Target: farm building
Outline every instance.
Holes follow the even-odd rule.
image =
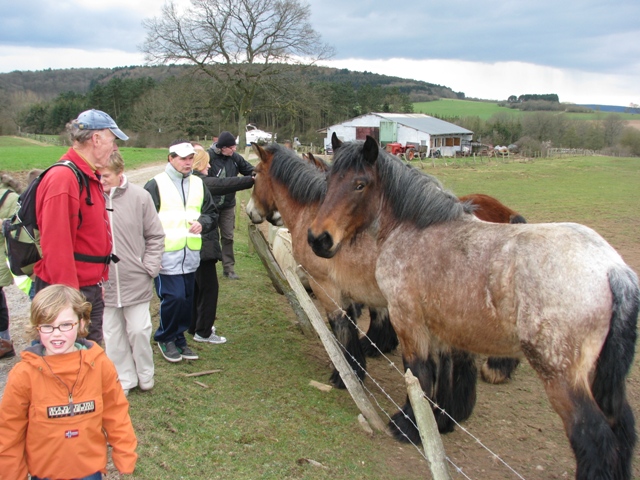
[[[331,137],[334,131],[341,141],[365,140],[367,135],[374,137],[384,146],[390,143],[397,143],[407,147],[413,147],[427,156],[437,153],[442,156],[454,156],[462,150],[462,146],[472,140],[473,132],[451,123],[423,114],[373,113],[369,113],[326,128],[325,149],[331,149]]]

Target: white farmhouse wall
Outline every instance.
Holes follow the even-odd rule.
[[[407,126],[398,125],[397,136],[397,141],[403,145],[405,145],[408,143],[412,143],[420,145],[422,141],[424,141],[424,145],[429,146],[430,139],[430,135],[428,133],[419,131],[413,128],[405,127]]]

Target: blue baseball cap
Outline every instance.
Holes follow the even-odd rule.
[[[83,112],[79,115],[76,121],[79,129],[84,130],[99,130],[108,129],[118,138],[124,141],[128,140],[130,138],[120,130],[114,120],[109,115],[102,111],[92,109]]]

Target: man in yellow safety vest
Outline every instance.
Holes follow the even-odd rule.
[[[169,147],[168,162],[163,172],[157,175],[143,187],[151,194],[165,233],[165,251],[162,258],[160,274],[154,279],[156,291],[161,301],[159,326],[154,335],[163,356],[168,362],[178,362],[184,359],[197,360],[199,356],[188,347],[184,333],[190,325],[196,271],[200,262],[201,234],[207,233],[217,227],[218,213],[209,191],[200,178],[192,174],[192,166],[195,149],[188,141],[178,140]]]

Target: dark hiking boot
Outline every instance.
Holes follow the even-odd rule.
[[[0,338],[0,359],[3,358],[8,358],[13,357],[16,355],[14,347],[12,341]]]

